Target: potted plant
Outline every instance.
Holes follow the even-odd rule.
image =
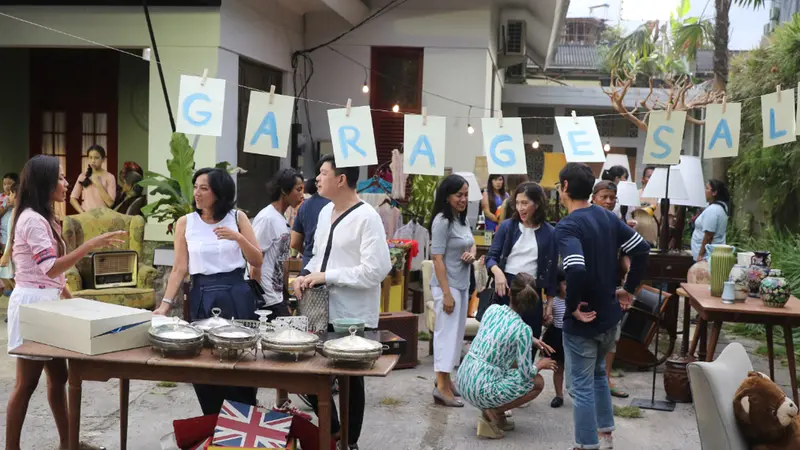
[[[167,233],[171,235],[174,231],[174,226],[179,218],[194,211],[192,206],[193,196],[193,189],[192,178],[195,171],[194,151],[184,133],[173,133],[170,143],[170,151],[173,158],[166,160],[169,177],[152,171],[146,171],[145,176],[138,184],[145,188],[153,188],[151,192],[160,195],[158,199],[149,203],[142,208],[142,212],[146,217],[155,219],[158,223],[167,223]],[[230,173],[242,173],[245,171],[237,167],[233,167],[227,162],[220,162],[215,167],[226,170]]]

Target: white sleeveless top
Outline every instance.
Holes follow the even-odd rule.
[[[219,222],[213,225],[205,223],[197,212],[192,213],[187,215],[185,236],[188,250],[188,264],[189,274],[194,275],[198,274],[207,275],[226,273],[238,269],[244,268],[246,263],[239,244],[234,241],[218,238],[214,232],[214,228],[225,227],[237,231],[236,216],[238,210],[232,210]]]

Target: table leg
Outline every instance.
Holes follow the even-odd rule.
[[[696,325],[688,352],[691,357],[694,357],[696,352],[699,340],[705,325],[704,319],[698,317],[697,322],[696,320]],[[686,330],[685,333],[689,333]]]
[[[792,394],[795,404],[798,404],[798,392],[796,370],[796,365],[792,332],[792,327],[788,325],[784,325],[783,327],[786,346],[786,350],[789,368],[792,392]]]
[[[81,396],[82,382],[80,377],[79,370],[75,366],[74,361],[69,361],[68,390],[68,417],[69,439],[69,450],[79,450],[80,444],[80,439],[79,434],[80,428],[81,406]]]
[[[682,332],[682,338],[680,354],[682,357],[686,357],[688,353],[689,343],[690,316],[692,311],[690,299],[687,297],[681,297],[684,301],[683,327]]]
[[[344,444],[349,444],[349,412],[350,380],[350,376],[342,376],[338,376],[339,382],[339,401],[341,438],[340,442]]]
[[[120,379],[120,450],[126,450],[127,446],[128,417],[129,403],[129,395],[130,379]]]
[[[766,333],[766,337],[768,354],[769,372],[770,377],[773,381],[775,379],[774,372],[774,357],[773,334],[773,329],[772,325],[765,325]]]
[[[706,320],[702,320],[702,321],[698,318],[696,327],[697,326],[699,330],[699,338],[698,361],[706,361],[707,347],[708,322]]]
[[[332,404],[331,382],[328,376],[322,376],[317,384],[321,387],[317,392],[318,400],[318,404],[317,413],[319,425],[319,450],[329,450],[331,447],[331,426]]]
[[[719,336],[721,332],[722,322],[720,321],[715,321],[712,326],[711,335],[708,341],[706,360],[708,362],[713,361]]]

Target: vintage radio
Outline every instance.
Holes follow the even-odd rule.
[[[138,275],[138,255],[136,251],[130,250],[104,251],[91,253],[78,265],[84,287],[88,289],[102,289],[126,287],[136,287]]]
[[[381,313],[379,317],[378,329],[391,331],[391,332],[404,339],[407,343],[405,350],[401,356],[396,367],[398,369],[411,368],[415,367],[419,364],[418,357],[418,330],[419,320],[417,315],[404,311],[396,312]]]

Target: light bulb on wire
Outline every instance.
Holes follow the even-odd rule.
[[[468,134],[474,134],[475,131],[471,124],[468,124],[467,129]]]
[[[539,139],[537,137],[536,139],[532,144],[532,148],[534,149],[538,149],[540,145]]]
[[[392,110],[394,113],[398,113],[400,109],[399,104],[396,103],[392,108]]]
[[[369,93],[370,90],[368,85],[365,80],[364,86],[363,84],[362,88],[362,92],[365,94]]]
[[[610,143],[609,141],[606,141],[603,147],[603,149],[605,152],[609,152],[611,148]]]

